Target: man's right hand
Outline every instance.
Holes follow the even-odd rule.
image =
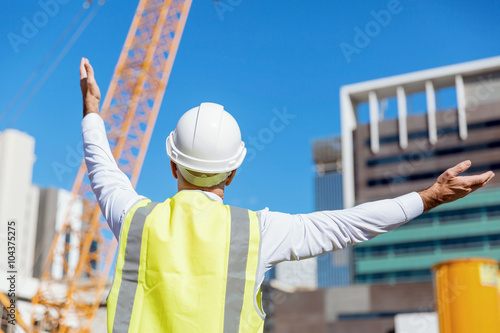
[[[80,85],[82,93],[83,103],[83,117],[90,113],[95,113],[99,114],[99,105],[101,96],[100,91],[94,76],[94,72],[92,67],[90,64],[88,59],[82,57],[80,67]]]
[[[478,189],[484,186],[495,175],[491,170],[480,175],[464,176],[457,176],[461,173],[467,170],[471,165],[471,161],[466,160],[447,170],[439,176],[436,182],[428,189],[418,192],[422,199],[424,206],[424,211],[427,211],[439,205],[451,202],[461,198]]]

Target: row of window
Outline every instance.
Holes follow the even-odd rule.
[[[354,250],[355,259],[381,258],[390,256],[399,256],[432,253],[439,251],[462,250],[485,248],[486,246],[493,247],[500,247],[500,234],[495,234],[493,235],[486,235],[471,237],[466,237],[428,241],[415,242],[411,243],[394,244],[366,247],[355,247]]]
[[[378,273],[366,274],[362,274],[356,275],[355,279],[356,283],[392,283],[407,282],[426,281],[430,281],[432,278],[432,273],[430,269],[423,270],[405,271],[392,272]]]
[[[468,131],[482,130],[485,129],[500,126],[500,119],[496,119],[498,120],[494,120],[478,123],[468,124]],[[408,133],[408,141],[424,138],[429,138],[428,130],[422,130],[424,131],[412,132]],[[391,143],[399,142],[399,133],[394,135],[384,136],[379,137],[379,141],[380,145]],[[438,128],[438,135],[447,135],[456,133],[458,136],[459,130],[458,126],[449,126],[449,127]],[[365,142],[365,147],[371,147],[371,142],[369,137]]]
[[[441,157],[451,155],[461,154],[469,152],[475,152],[481,150],[487,150],[500,147],[500,141],[492,141],[466,146],[457,146],[432,150],[423,151],[418,154],[414,151],[412,151],[407,154],[371,158],[366,161],[366,166],[371,167],[397,163],[406,162],[412,163],[411,162],[418,159],[419,161],[423,159]]]
[[[376,178],[368,179],[366,183],[367,187],[373,187],[385,185],[396,184],[429,179],[434,179],[438,177],[444,170],[436,170],[434,171],[418,173],[412,173],[408,175],[401,175],[397,173],[393,174],[389,174],[381,178]],[[469,168],[467,172],[473,174],[485,172],[490,170],[494,171],[500,169],[500,163],[488,163],[490,164],[478,165],[474,165]],[[494,148],[500,148],[500,141],[497,141]],[[396,157],[398,163],[404,160],[399,157]],[[492,148],[487,148],[490,152]],[[430,152],[431,157],[434,152]]]
[[[487,220],[492,219],[500,218],[500,205],[495,206],[477,207],[438,212],[432,212],[424,214],[408,223],[404,224],[401,228],[430,225],[435,222],[439,222],[439,224],[468,221],[475,221],[483,219]]]

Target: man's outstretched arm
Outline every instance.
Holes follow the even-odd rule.
[[[495,175],[490,171],[476,176],[457,176],[470,167],[471,161],[464,161],[444,172],[430,188],[419,192],[415,192],[393,199],[381,200],[367,203],[348,209],[332,211],[321,211],[308,214],[300,214],[292,215],[264,210],[260,212],[263,230],[262,245],[262,255],[267,269],[282,261],[302,259],[316,256],[365,241],[392,230],[434,207],[459,199],[485,185]]]
[[[104,123],[99,114],[100,93],[99,88],[95,79],[94,72],[92,67],[87,59],[83,58],[80,65],[80,83],[83,100],[83,108],[82,133],[84,149],[84,154],[92,189],[94,192],[104,217],[107,221],[116,238],[119,238],[120,231],[123,220],[126,213],[133,204],[144,198],[136,193],[132,186],[129,179],[118,167],[110,149],[106,134]]]

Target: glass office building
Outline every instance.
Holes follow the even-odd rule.
[[[432,280],[430,267],[438,262],[454,258],[471,257],[485,257],[500,260],[500,187],[482,189],[461,200],[439,207],[427,213],[391,232],[377,237],[370,241],[354,246],[354,253],[356,268],[355,282],[360,283],[390,283]]]
[[[342,190],[342,178],[341,165],[340,142],[340,138],[331,138],[313,142],[313,156],[316,167],[316,172],[314,184],[315,192],[315,211],[343,209]],[[318,288],[326,288],[336,286],[350,285],[351,279],[351,249],[345,249],[317,257],[317,270]]]

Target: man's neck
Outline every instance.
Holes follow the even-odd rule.
[[[197,190],[212,193],[218,196],[223,200],[224,198],[224,189],[219,187],[206,188],[202,187],[198,187],[193,185],[194,186],[186,186],[180,187],[179,186],[178,191],[187,190]]]

